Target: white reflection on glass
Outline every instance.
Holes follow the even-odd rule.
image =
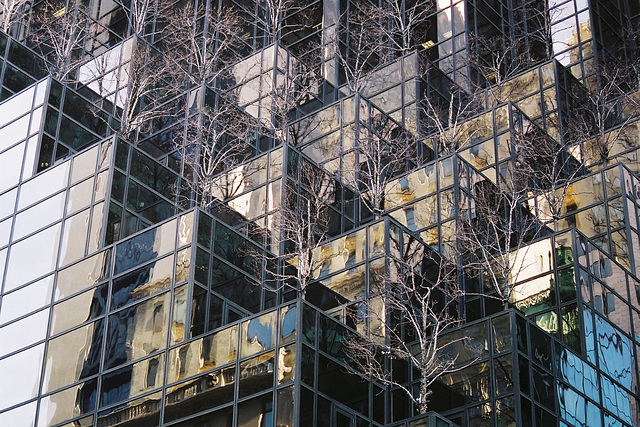
[[[0,174],[0,192],[1,192],[17,184],[20,176],[25,143],[23,142],[8,150],[0,154],[0,170],[3,170]]]
[[[29,122],[29,115],[25,115],[25,116],[6,126],[0,129],[0,151],[2,151],[27,137],[26,129]]]
[[[3,218],[13,213],[17,194],[17,188],[7,192],[1,195],[0,196],[0,218]]]
[[[39,137],[36,135],[29,139],[27,145],[27,149],[25,154],[24,165],[24,169],[22,177],[23,180],[27,179],[33,176],[35,170],[36,164],[36,152],[38,151],[39,143]]]
[[[35,418],[36,406],[36,401],[30,403],[0,414],[0,425],[4,426],[21,427],[33,427]]]
[[[61,219],[63,215],[65,197],[65,193],[60,193],[22,212],[16,216],[13,237],[13,242],[52,223]]]
[[[75,183],[77,181],[85,178],[94,173],[96,165],[96,157],[98,153],[98,147],[96,146],[74,157],[71,175],[71,183]]]
[[[42,307],[50,302],[51,298],[51,293],[53,285],[53,275],[51,275],[16,291],[3,296],[2,305],[0,308],[0,325]]]
[[[30,110],[32,106],[34,91],[35,93],[35,86],[34,86],[0,104],[0,117],[3,121],[1,124],[7,123],[20,116]]]
[[[12,220],[13,219],[9,218],[7,220],[0,222],[0,247],[7,245],[9,242],[10,234],[11,230]]]
[[[93,213],[91,223],[91,227],[89,237],[89,242],[88,253],[91,253],[99,249],[101,240],[101,236],[103,220],[104,210],[104,202],[96,204],[93,208]]]
[[[34,397],[37,393],[40,376],[44,348],[44,344],[41,344],[2,360],[0,360],[0,374],[3,384],[10,384],[10,387],[5,386],[0,388],[0,410],[11,406]],[[7,425],[15,426],[13,424],[2,424]]]
[[[11,246],[11,251],[7,261],[8,265],[5,280],[5,292],[52,271],[55,267],[57,257],[58,245],[61,228],[61,223],[59,223]]]
[[[79,259],[85,254],[85,249],[87,234],[89,219],[89,209],[86,210],[67,219],[65,219],[61,245],[59,256],[59,265],[62,266]]]
[[[42,340],[46,337],[46,328],[49,315],[49,308],[39,312],[13,323],[8,324],[0,329],[0,355],[5,355],[36,342]]]
[[[22,185],[18,208],[21,209],[30,205],[37,201],[41,200],[66,187],[69,169],[69,160],[57,166],[49,169],[32,179]]]

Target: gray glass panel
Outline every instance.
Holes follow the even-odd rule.
[[[63,266],[79,259],[85,255],[85,249],[87,238],[87,234],[89,222],[89,215],[90,211],[88,209],[65,220],[63,229],[61,245],[59,255],[59,265]]]
[[[26,139],[27,135],[27,127],[31,116],[27,115],[23,117],[0,129],[0,152],[10,147],[19,141]]]

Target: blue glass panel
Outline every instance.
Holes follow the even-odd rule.
[[[603,406],[614,414],[622,419],[623,421],[633,425],[634,423],[631,399],[633,399],[629,394],[607,378],[602,375]]]
[[[598,346],[598,353],[601,369],[610,375],[618,382],[628,389],[632,389],[633,354],[630,340],[620,332],[613,327],[609,322],[596,314],[596,326]]]

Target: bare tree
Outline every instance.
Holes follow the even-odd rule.
[[[299,157],[299,167],[294,171],[295,176],[293,180],[288,182],[285,196],[279,219],[279,231],[285,243],[284,268],[279,277],[284,285],[297,289],[300,295],[304,298],[309,285],[318,275],[322,265],[330,261],[332,254],[322,249],[328,242],[330,236],[331,218],[329,205],[335,197],[336,188],[336,181],[324,171],[304,158]]]
[[[537,209],[535,213],[541,221],[558,226],[558,221],[570,198],[574,196],[571,184],[584,173],[585,169],[574,141],[567,136],[558,141],[548,135],[524,116],[513,124],[510,143],[515,160],[516,181],[527,185],[533,194]]]
[[[235,176],[234,169],[250,157],[252,153],[248,148],[246,141],[250,123],[244,114],[234,106],[225,104],[213,108],[208,106],[201,107],[185,121],[182,133],[178,135],[179,146],[185,163],[189,170],[190,179],[185,180],[186,185],[201,208],[207,209],[234,195],[238,189],[241,178]]]
[[[296,144],[296,139],[289,124],[292,112],[311,101],[319,94],[321,83],[321,78],[314,69],[291,54],[282,47],[276,47],[284,51],[283,55],[277,54],[278,61],[284,62],[274,69],[274,76],[264,82],[268,97],[262,100],[261,107],[263,111],[262,116],[269,120],[261,121],[268,131],[277,140],[284,143],[291,136],[291,143]],[[315,49],[309,55],[315,58],[314,53],[319,53],[319,49]],[[283,75],[277,68],[285,70]]]
[[[420,109],[421,115],[426,121],[424,132],[426,137],[434,139],[434,146],[440,154],[449,154],[455,152],[458,148],[466,146],[476,138],[478,133],[488,130],[488,125],[480,120],[470,118],[481,111],[475,95],[471,94],[452,82],[448,92],[448,100],[437,95],[425,97],[422,101]]]
[[[365,302],[370,328],[369,334],[365,336],[356,334],[345,342],[354,369],[381,383],[402,390],[416,407],[420,415],[428,411],[432,384],[445,374],[464,368],[458,362],[458,353],[453,349],[458,345],[466,345],[469,340],[463,337],[447,339],[442,335],[460,324],[457,308],[462,292],[458,284],[456,266],[426,247],[423,243],[413,240],[399,249],[397,242],[391,242],[393,255],[387,258],[385,272],[371,282],[378,284],[379,296]],[[417,390],[407,383],[400,382],[389,369],[385,359],[398,359],[406,361],[419,378]]]
[[[586,89],[580,86],[575,89],[573,94],[578,101],[567,130],[572,139],[582,142],[584,160],[587,165],[599,163],[606,165],[608,161],[615,152],[631,146],[626,147],[626,125],[638,117],[635,113],[628,114],[630,110],[635,111],[638,105],[638,100],[628,94],[628,72],[622,67],[601,65],[602,69],[600,80],[594,84],[592,88]]]
[[[482,277],[487,288],[493,290],[496,298],[506,306],[511,302],[513,292],[521,274],[528,266],[529,260],[527,256],[530,244],[540,233],[541,229],[537,220],[530,212],[525,202],[529,191],[528,187],[517,181],[517,175],[512,173],[502,178],[498,186],[476,171],[468,178],[468,189],[461,191],[461,199],[459,204],[462,208],[458,219],[456,238],[465,273],[472,277]]]
[[[176,112],[172,105],[162,105],[165,101],[169,100],[178,88],[169,84],[164,80],[169,74],[167,70],[166,62],[161,54],[141,39],[135,37],[131,40],[129,61],[122,65],[117,78],[119,91],[117,95],[116,104],[121,107],[120,125],[119,132],[126,138],[131,139],[135,131],[144,130],[156,119],[166,117]]]
[[[32,2],[31,0],[0,0],[0,24],[3,32],[9,35],[14,25],[21,23]]]
[[[349,5],[353,8],[340,17],[338,31],[329,33],[336,39],[328,42],[335,47],[335,52],[347,87],[351,93],[358,92],[366,86],[373,70],[380,65],[390,53],[388,35],[384,30],[383,23],[388,16],[385,9],[371,5],[368,1],[357,5],[351,1]]]
[[[344,173],[346,182],[356,190],[365,206],[372,212],[374,218],[378,218],[384,210],[385,195],[394,178],[414,165],[417,159],[417,138],[375,107],[361,99],[360,102],[371,108],[360,108],[360,115],[354,135],[355,142],[356,162],[353,168],[346,167]]]
[[[166,55],[169,71],[176,76],[175,80],[179,81],[185,78],[191,83],[198,86],[209,83],[223,72],[228,64],[234,62],[238,59],[232,48],[239,42],[240,26],[240,17],[232,7],[224,7],[218,11],[210,11],[206,13],[202,4],[196,8],[193,3],[189,2],[180,8],[167,15],[168,24],[164,31],[169,44],[172,48]]]
[[[83,60],[79,54],[86,35],[86,16],[80,11],[81,5],[79,0],[70,0],[68,4],[63,1],[46,0],[34,13],[31,35],[31,39],[36,47],[48,61],[47,65],[52,76],[63,82],[73,81],[76,77],[72,74]]]
[[[538,78],[534,75],[528,80],[514,78],[529,66],[528,54],[524,51],[525,46],[523,38],[508,39],[501,35],[491,37],[476,37],[471,39],[471,44],[474,48],[469,58],[471,66],[478,74],[480,87],[486,88],[489,102],[494,105],[507,101],[515,94],[524,89],[531,87],[531,80]]]
[[[382,13],[390,24],[383,27],[383,31],[388,31],[387,37],[391,45],[402,55],[418,47],[426,41],[426,32],[429,28],[431,15],[435,12],[435,2],[432,0],[392,0],[388,4],[384,3]]]

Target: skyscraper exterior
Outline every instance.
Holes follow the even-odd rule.
[[[639,1],[633,0],[299,0],[128,0],[4,1],[0,37],[0,426],[77,427],[143,426],[342,427],[383,426],[640,426],[640,121]]]

